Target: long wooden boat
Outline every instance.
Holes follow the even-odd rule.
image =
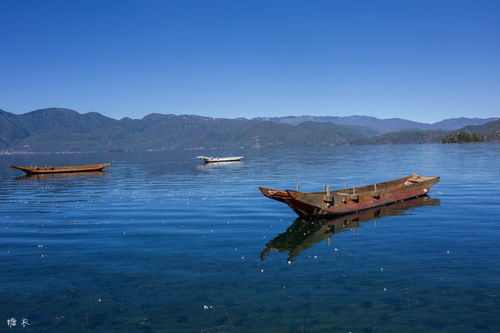
[[[292,261],[302,251],[312,247],[327,238],[329,247],[332,241],[332,236],[338,233],[350,230],[355,234],[358,228],[362,226],[364,222],[368,222],[375,219],[379,220],[387,216],[411,215],[411,210],[419,207],[428,206],[438,206],[441,200],[432,198],[428,196],[422,196],[380,207],[376,207],[355,213],[313,220],[306,218],[299,217],[288,227],[286,231],[278,235],[266,245],[260,256],[261,260],[265,259],[270,252],[288,252],[289,256],[287,260]]]
[[[300,216],[306,216],[313,217],[342,215],[375,207],[389,204],[395,202],[425,195],[429,192],[431,186],[439,181],[441,177],[432,177],[413,174],[406,177],[380,183],[332,191],[327,188],[322,192],[303,192],[291,190],[282,191],[259,187],[260,191],[267,197],[285,203]]]
[[[205,163],[209,163],[228,162],[233,162],[242,160],[245,157],[243,156],[223,157],[214,157],[200,156],[195,157],[201,160]]]
[[[88,165],[79,166],[75,166],[53,167],[52,166],[46,167],[27,167],[23,166],[9,165],[9,167],[23,171],[28,175],[41,174],[69,173],[101,171],[104,168],[111,165],[109,162],[104,164]]]

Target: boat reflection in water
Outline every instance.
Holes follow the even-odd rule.
[[[200,170],[206,170],[213,169],[230,167],[239,166],[243,165],[243,162],[239,161],[233,161],[231,162],[215,162],[199,164],[198,163],[197,168]]]
[[[379,219],[385,216],[392,216],[411,215],[407,210],[422,206],[438,206],[441,200],[432,198],[427,196],[424,196],[384,206],[373,208],[355,213],[327,219],[308,219],[299,217],[294,222],[285,232],[275,237],[272,241],[267,244],[265,249],[261,253],[260,257],[263,261],[269,253],[274,250],[277,252],[288,252],[289,256],[288,260],[291,261],[298,256],[300,252],[327,238],[330,246],[331,244],[331,237],[335,233],[351,230],[355,232],[362,222],[367,222],[374,219]]]
[[[31,180],[54,179],[62,179],[77,178],[100,177],[108,175],[110,174],[108,172],[100,171],[92,171],[90,172],[78,172],[64,173],[42,174],[28,174],[15,178],[18,180]]]

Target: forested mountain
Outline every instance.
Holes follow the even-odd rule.
[[[478,142],[484,141],[489,142],[500,142],[500,120],[496,120],[482,125],[476,126],[467,126],[457,131],[449,132],[449,138],[458,138],[457,142],[475,141]],[[469,140],[459,139],[462,137],[469,139]]]
[[[330,124],[308,122],[295,126],[264,121],[241,119],[226,119],[187,115],[173,115],[151,114],[139,119],[124,118],[120,120],[109,118],[97,113],[81,114],[70,109],[49,108],[18,115],[0,110],[0,148],[12,150],[43,151],[58,151],[119,150],[128,151],[154,149],[152,150],[187,148],[194,149],[198,148],[245,147],[287,146],[338,145],[350,144],[351,141],[362,138],[368,130],[352,126],[346,127]]]
[[[301,117],[301,122],[287,121],[271,121],[260,119],[234,119],[214,118],[192,115],[150,114],[141,119],[124,118],[119,120],[107,117],[95,112],[81,114],[73,110],[57,108],[46,108],[18,115],[0,110],[0,151],[122,151],[184,149],[242,148],[319,146],[367,144],[427,143],[440,142],[447,132],[443,130],[419,130],[409,129],[388,131],[389,128],[396,129],[418,123],[400,119],[383,120],[371,117],[358,116],[344,117],[344,123],[336,124],[317,117]],[[487,141],[499,141],[499,133],[500,119],[480,126],[468,126],[462,130],[484,133]],[[456,124],[470,121],[483,122],[464,118],[456,118],[461,120],[446,120],[440,123]],[[383,122],[385,130],[381,131]]]
[[[443,130],[401,130],[403,131],[387,132],[380,135],[374,136],[367,138],[354,142],[356,144],[415,144],[436,143],[440,143],[447,132]]]

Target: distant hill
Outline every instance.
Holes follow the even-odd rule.
[[[437,143],[441,143],[442,139],[448,132],[443,130],[401,130],[403,131],[388,132],[380,135],[362,139],[354,143],[356,144],[416,144]]]
[[[328,123],[318,123],[308,122],[295,126],[273,122],[241,119],[225,119],[188,115],[174,115],[150,114],[141,119],[124,118],[120,120],[109,118],[97,113],[81,114],[73,110],[56,108],[47,108],[20,115],[16,115],[5,111],[0,112],[0,149],[36,151],[120,151],[178,149],[204,149],[228,147],[238,147],[253,148],[283,146],[321,146],[349,144],[353,141],[365,137],[366,129],[353,126],[346,127]]]
[[[482,125],[500,119],[498,118],[468,118],[462,117],[460,118],[455,118],[447,119],[432,124],[434,129],[442,129],[451,131],[455,130],[460,129],[467,126],[473,126]]]
[[[444,130],[428,129],[407,129],[421,123],[400,119],[380,119],[362,116],[343,117],[285,117],[282,121],[270,121],[263,119],[234,119],[214,118],[191,115],[180,115],[152,113],[141,119],[124,118],[119,120],[107,117],[95,112],[82,114],[70,109],[48,108],[17,115],[0,109],[0,150],[21,151],[126,151],[180,149],[254,148],[271,147],[315,147],[339,145],[376,144],[437,143],[449,132]],[[481,133],[490,141],[499,142],[500,119],[480,126],[468,126],[459,130]],[[484,120],[461,118],[439,122],[452,127],[469,121],[480,122]],[[334,118],[342,124],[330,122]],[[404,130],[395,130],[403,126]]]
[[[473,133],[462,132],[459,132],[455,133],[450,133],[444,136],[442,140],[442,143],[474,143],[485,142],[486,140],[484,136],[479,134]]]
[[[380,133],[407,130],[456,130],[469,125],[481,125],[499,118],[488,118],[484,119],[478,118],[457,118],[447,119],[431,124],[412,121],[399,118],[381,119],[375,117],[365,116],[349,116],[345,117],[329,116],[286,116],[284,117],[254,118],[257,120],[265,120],[293,125],[297,125],[305,121],[322,122],[327,122],[342,125],[352,125],[364,127],[376,131]]]
[[[458,138],[463,137],[472,137],[473,141],[484,141],[480,140],[474,138],[480,138],[487,142],[500,142],[500,119],[498,120],[492,121],[482,125],[474,126],[467,126],[456,131],[450,132],[450,137],[454,137]],[[463,135],[465,134],[474,134],[472,135]]]

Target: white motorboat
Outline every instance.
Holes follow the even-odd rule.
[[[205,163],[209,163],[228,162],[233,162],[242,160],[245,157],[243,156],[223,157],[213,157],[201,156],[197,156],[197,158],[201,160]]]

